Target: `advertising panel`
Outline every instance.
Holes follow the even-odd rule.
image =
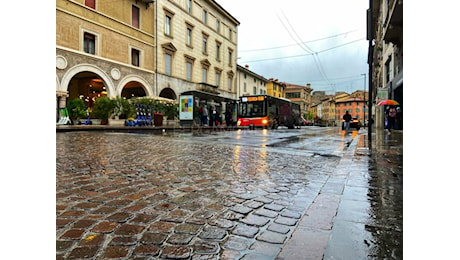
[[[180,103],[179,116],[180,120],[193,120],[193,95],[181,95],[180,98]]]

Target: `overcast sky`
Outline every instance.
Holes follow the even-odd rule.
[[[369,0],[285,0],[281,1],[269,0],[215,0],[227,11],[241,23],[238,29],[238,64],[242,66],[248,64],[250,70],[268,79],[273,78],[285,82],[300,85],[311,84],[314,90],[324,90],[330,93],[341,91],[351,93],[356,90],[363,90],[365,83],[367,91],[368,71],[367,60],[368,42],[366,38],[366,12]],[[361,74],[366,74],[366,78]]]

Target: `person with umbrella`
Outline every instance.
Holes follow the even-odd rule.
[[[388,133],[390,136],[392,128],[393,129],[395,129],[396,114],[396,110],[395,105],[399,105],[399,103],[398,102],[394,100],[388,99],[389,100],[384,100],[379,102],[377,105],[381,106],[382,105],[389,105],[389,107],[386,112],[386,121],[387,119],[386,129],[390,132]]]
[[[387,128],[389,132],[388,133],[390,136],[392,129],[395,129],[396,113],[396,108],[394,106],[390,106],[387,111]]]

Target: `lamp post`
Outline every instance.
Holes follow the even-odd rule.
[[[364,125],[365,123],[366,117],[365,110],[366,100],[365,96],[366,82],[366,73],[364,73],[360,75],[363,76],[364,81],[363,90],[363,115]]]

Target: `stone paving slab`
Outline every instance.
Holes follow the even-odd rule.
[[[363,192],[366,178],[367,160],[362,160],[364,151],[357,141],[351,143],[343,157],[302,156],[291,154],[262,151],[258,149],[217,144],[196,143],[161,136],[109,133],[57,133],[56,145],[56,259],[299,259],[322,259],[323,255],[328,257],[335,256],[338,251],[330,243],[335,242],[343,221],[359,221],[360,219],[339,219],[346,212],[340,209],[340,199],[350,199]],[[309,165],[308,170],[296,168],[299,161]],[[91,145],[98,139],[99,146]],[[343,204],[344,210],[351,208]]]
[[[299,160],[319,169],[337,166],[340,158],[303,157],[273,152],[265,152],[249,147],[240,147],[237,152],[235,146],[197,143],[160,136],[142,135],[105,134],[93,133],[57,133],[56,182],[56,258],[103,259],[107,258],[128,259],[144,258],[199,259],[248,259],[255,255],[270,257],[274,259],[295,228],[302,214],[326,179],[317,171],[299,171],[295,166]],[[251,158],[261,158],[262,153],[265,160],[254,160]],[[93,145],[96,138],[100,146]]]

